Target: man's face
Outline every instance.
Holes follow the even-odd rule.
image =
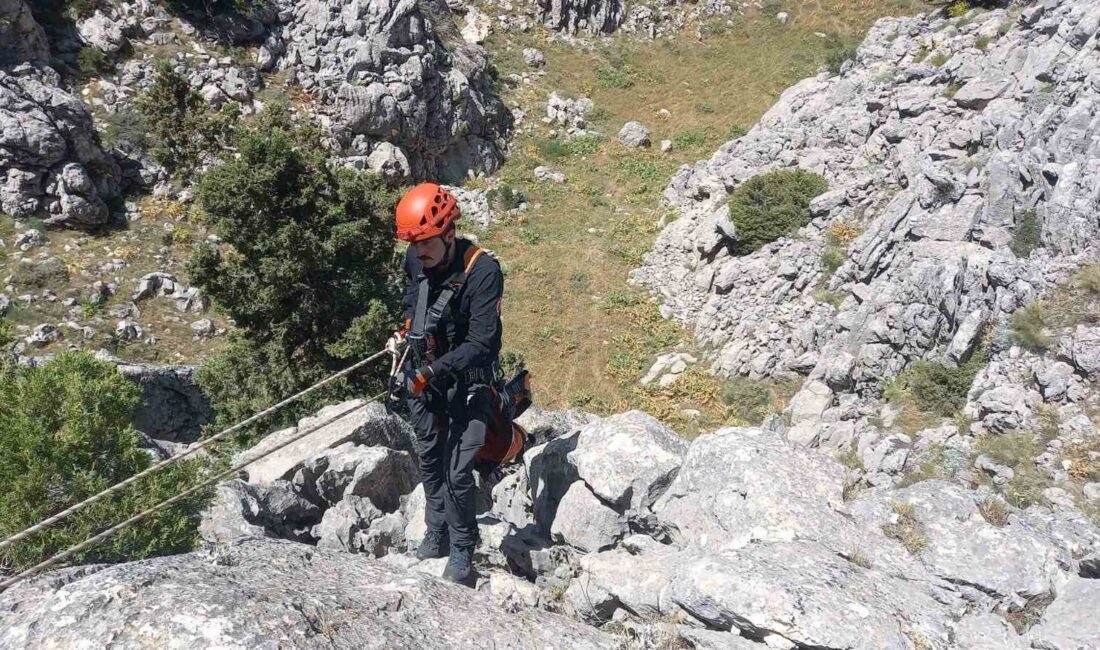
[[[417,257],[422,264],[424,268],[433,268],[444,262],[447,247],[443,238],[447,238],[453,241],[454,235],[452,231],[444,235],[416,242],[411,244]]]

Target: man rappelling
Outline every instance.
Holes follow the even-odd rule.
[[[396,207],[396,238],[409,242],[404,265],[407,283],[404,295],[404,325],[395,335],[396,342],[408,345],[408,356],[393,382],[404,394],[412,427],[416,434],[420,473],[425,495],[427,532],[416,553],[419,559],[449,557],[443,577],[459,583],[471,576],[473,551],[478,540],[474,468],[496,418],[498,358],[501,347],[502,326],[500,312],[504,278],[498,262],[473,243],[456,237],[455,221],[461,216],[455,197],[436,183],[422,183],[408,192]]]

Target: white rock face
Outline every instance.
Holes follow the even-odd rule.
[[[1100,86],[1090,83],[1100,65],[1093,18],[1100,3],[1051,2],[1025,19],[1001,10],[983,13],[956,29],[937,17],[885,18],[875,23],[851,65],[836,77],[823,73],[790,87],[749,133],[723,147],[709,159],[679,170],[665,190],[665,200],[682,216],[664,229],[634,280],[664,298],[664,312],[692,325],[699,343],[714,351],[710,359],[718,374],[824,379],[827,362],[848,353],[854,360],[839,392],[876,397],[882,385],[916,360],[931,356],[957,362],[969,355],[986,325],[1004,322],[1088,257],[1100,230],[1095,204],[1100,192],[1100,129],[1089,108],[1100,101]],[[814,200],[810,225],[749,255],[738,255],[736,229],[730,229],[723,204],[743,181],[770,170],[795,167],[822,174],[830,191]],[[857,235],[846,247],[843,265],[829,277],[821,262],[827,232],[844,225]],[[1033,213],[1042,224],[1041,251],[1017,258],[1009,244]],[[918,59],[922,46],[949,61],[938,68]],[[837,297],[833,305],[821,300],[821,286]],[[1093,368],[1090,352],[1080,354],[1082,368]],[[985,53],[974,47],[979,38],[991,40]]]
[[[529,609],[512,615],[494,606],[489,598],[464,586],[448,584],[436,578],[392,567],[367,557],[289,542],[256,540],[229,548],[219,563],[198,552],[115,566],[97,565],[68,570],[18,587],[0,596],[0,644],[12,648],[62,647],[119,645],[128,646],[248,647],[277,638],[294,647],[363,648],[389,641],[410,647],[440,649],[486,644],[507,647],[615,648],[614,639],[598,630],[559,615]],[[121,590],[132,597],[117,598]]]
[[[490,29],[489,17],[473,6],[466,9],[461,31],[444,2],[409,3],[391,0],[347,4],[344,0],[304,0],[281,12],[287,20],[280,30],[270,34],[265,44],[281,68],[293,70],[300,85],[319,96],[318,111],[331,119],[333,135],[348,156],[369,156],[380,141],[398,147],[405,157],[410,176],[452,183],[463,181],[469,173],[491,173],[499,167],[512,118],[506,107],[490,90],[487,53],[476,43],[487,37]]]

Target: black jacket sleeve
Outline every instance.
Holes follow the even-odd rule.
[[[402,300],[403,304],[403,313],[402,320],[404,321],[413,319],[419,287],[417,281],[417,277],[420,272],[419,268],[412,264],[410,260],[411,256],[407,250],[404,263],[404,271],[406,279],[406,284]]]
[[[487,255],[483,255],[475,265],[466,281],[464,292],[469,302],[469,316],[467,336],[464,341],[431,363],[431,368],[435,375],[462,372],[469,368],[483,367],[490,364],[499,348],[501,337],[500,303],[503,290],[503,275],[498,262]]]

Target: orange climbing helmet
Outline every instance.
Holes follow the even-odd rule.
[[[461,215],[454,195],[435,183],[426,182],[419,184],[404,195],[396,207],[396,238],[409,242],[421,241],[444,234]]]

